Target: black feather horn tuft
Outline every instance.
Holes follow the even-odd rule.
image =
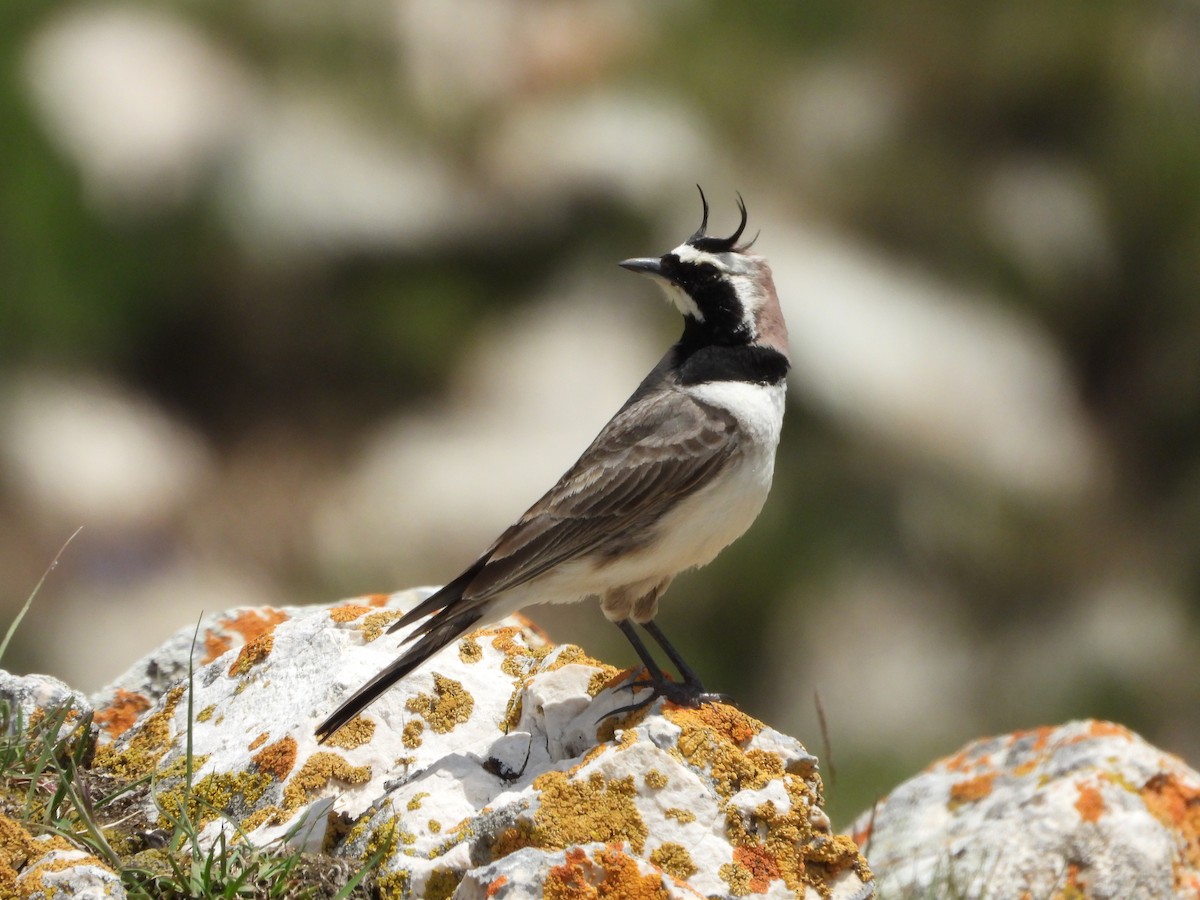
[[[703,204],[703,217],[700,229],[688,239],[687,243],[699,250],[711,252],[731,252],[746,249],[737,247],[736,243],[744,231],[748,220],[748,213],[743,199],[738,192],[737,201],[741,217],[739,225],[735,231],[730,236],[723,238],[707,236],[706,231],[709,207],[701,189],[701,196]]]

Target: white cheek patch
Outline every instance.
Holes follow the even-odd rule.
[[[704,317],[695,301],[683,290],[677,286],[663,279],[657,279],[668,299],[681,314],[691,317],[703,323]]]

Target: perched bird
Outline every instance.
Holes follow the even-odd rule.
[[[657,281],[684,319],[683,333],[576,462],[549,491],[457,577],[395,622],[390,631],[421,622],[404,641],[413,645],[342,704],[316,731],[322,742],[394,684],[463,634],[535,602],[573,602],[596,596],[606,617],[621,629],[647,668],[651,696],[627,709],[641,707],[660,695],[688,707],[715,700],[654,622],[659,598],[678,573],[706,564],[750,526],[762,508],[770,487],[784,410],[788,336],[767,262],[738,243],[748,218],[739,194],[740,226],[727,238],[706,235],[709,207],[701,189],[703,216],[700,228],[680,246],[660,257],[628,259],[619,265]],[[669,681],[633,628],[636,622],[660,645],[682,676],[682,682]]]

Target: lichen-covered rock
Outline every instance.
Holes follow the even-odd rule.
[[[0,669],[0,703],[7,707],[3,737],[14,737],[19,727],[23,731],[28,731],[31,726],[44,719],[47,714],[58,713],[62,715],[58,737],[65,737],[92,708],[86,697],[59,680],[47,675],[33,674],[19,677]]]
[[[387,626],[421,595],[396,595],[386,608],[352,603],[282,618],[259,636],[196,670],[191,683],[178,683],[97,759],[116,775],[156,774],[154,805],[172,815],[185,809],[210,841],[235,829],[259,846],[277,838],[374,866],[383,896],[447,898],[462,885],[460,896],[497,896],[522,884],[563,885],[619,886],[629,897],[744,896],[863,898],[873,895],[869,871],[850,838],[832,835],[822,810],[816,760],[798,743],[723,705],[683,710],[660,701],[634,714],[607,716],[632,700],[627,674],[589,659],[575,646],[552,647],[522,620],[515,618],[477,632],[442,651],[320,746],[313,729],[344,697],[393,659],[402,634],[385,636]],[[188,729],[191,733],[191,792],[187,791]]]
[[[172,688],[187,678],[189,670],[198,670],[232,650],[238,650],[293,617],[308,615],[319,609],[328,609],[339,606],[409,608],[433,592],[433,588],[418,588],[393,594],[373,594],[321,606],[241,607],[204,615],[197,624],[185,626],[91,697],[102,744],[114,741]]]
[[[96,858],[77,849],[54,849],[35,860],[16,877],[15,886],[16,895],[26,900],[124,900],[126,893],[119,877]]]
[[[857,821],[854,831],[879,879],[881,894],[894,897],[1001,898],[1020,897],[1071,898],[1195,898],[1200,896],[1200,776],[1174,756],[1158,750],[1124,727],[1101,721],[1082,721],[976,741],[906,782]]]

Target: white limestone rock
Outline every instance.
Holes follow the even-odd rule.
[[[19,676],[0,669],[0,702],[8,707],[4,724],[3,737],[10,738],[16,735],[19,725],[21,730],[26,730],[35,718],[60,710],[70,703],[59,729],[59,739],[66,737],[93,709],[84,695],[52,676],[37,674]]]
[[[658,701],[639,712],[608,716],[632,701],[627,674],[589,659],[575,646],[550,647],[523,619],[506,620],[447,647],[320,746],[312,735],[316,726],[344,697],[395,658],[401,633],[383,636],[399,610],[350,603],[278,619],[272,628],[196,670],[191,682],[178,683],[101,755],[100,765],[125,776],[155,773],[155,795],[146,815],[186,808],[202,825],[206,843],[237,830],[258,847],[277,840],[374,866],[380,892],[401,896],[448,898],[460,884],[465,896],[517,896],[518,883],[606,884],[614,890],[656,884],[664,896],[736,896],[864,898],[874,895],[869,871],[850,838],[832,835],[823,812],[816,761],[799,743],[722,704],[687,711]],[[185,790],[189,727],[192,792]]]
[[[1200,895],[1200,776],[1177,758],[1155,748],[1122,726],[1100,721],[1081,721],[975,741],[906,782],[855,823],[854,834],[876,873],[883,896],[943,898],[1072,897],[1105,898],[1194,898]]]
[[[79,850],[56,848],[33,860],[15,878],[16,896],[26,900],[125,900],[126,894],[120,878],[97,859]]]

